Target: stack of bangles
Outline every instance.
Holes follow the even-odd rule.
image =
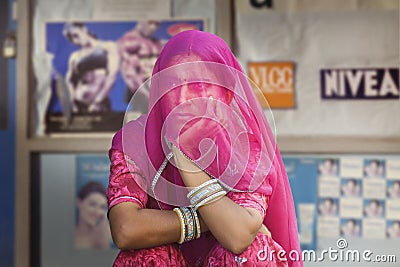
[[[200,224],[200,223],[197,212],[192,208],[188,207],[181,207],[177,208],[172,209],[178,216],[180,221],[181,227],[181,234],[178,243],[181,244],[184,242],[190,241],[199,238],[201,233]]]
[[[178,243],[181,244],[184,242],[190,241],[196,238],[199,238],[201,233],[200,224],[199,218],[196,210],[200,207],[207,204],[213,202],[221,197],[226,195],[227,193],[218,182],[218,179],[212,179],[198,186],[190,191],[187,196],[189,199],[192,207],[181,207],[172,209],[178,216],[180,220],[181,226],[181,234]]]

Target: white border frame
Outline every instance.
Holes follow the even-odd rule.
[[[109,149],[111,142],[111,136],[87,137],[82,136],[72,137],[30,137],[29,126],[29,115],[31,100],[30,90],[32,78],[31,45],[33,0],[18,0],[17,11],[18,27],[17,42],[17,96],[15,108],[16,112],[16,151],[15,214],[15,242],[14,267],[30,267],[30,249],[31,241],[30,237],[31,217],[30,205],[31,197],[31,157],[32,153],[51,152],[67,153],[72,152],[105,152]],[[339,153],[344,154],[400,154],[400,138],[372,137],[321,136],[278,136],[278,143],[282,153],[321,154]],[[232,47],[232,31],[233,27],[232,14],[233,0],[216,0],[216,34],[220,36]]]

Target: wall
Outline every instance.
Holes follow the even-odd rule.
[[[9,267],[13,266],[14,245],[14,207],[15,189],[14,185],[15,177],[15,96],[15,82],[16,68],[15,59],[6,60],[4,59],[0,59],[5,61],[5,75],[1,75],[0,79],[2,86],[6,85],[6,94],[1,95],[0,97],[7,97],[6,113],[7,115],[7,124],[5,129],[0,130],[0,184],[0,208],[1,212],[0,221],[0,267]],[[7,6],[6,0],[1,4],[3,8],[0,8],[1,16],[3,18],[8,15],[8,26],[6,23],[7,28],[15,29],[15,24],[10,18],[12,13],[11,8],[12,0],[8,0],[8,10],[3,6]],[[0,29],[2,33],[7,29]]]
[[[279,85],[293,84],[294,106],[275,108],[273,112],[278,136],[323,136],[384,137],[399,138],[400,124],[392,121],[391,116],[400,112],[398,79],[399,57],[399,1],[371,1],[367,0],[331,1],[308,0],[300,1],[274,1],[276,5],[271,9],[264,8],[260,9],[252,8],[248,1],[235,0],[236,32],[239,59],[246,70],[248,62],[275,62],[269,69],[276,69],[277,63],[290,62],[294,64],[292,79],[283,81],[279,75],[272,76],[270,71],[259,71],[253,76],[263,80],[263,84]],[[382,89],[382,96],[374,99],[370,95],[370,89],[377,93],[382,88],[390,88],[378,82],[379,78],[374,79],[375,84],[371,87],[368,78],[354,86],[356,92],[347,93],[343,98],[335,99],[323,96],[327,91],[322,84],[322,69],[357,69],[357,75],[363,75],[367,68],[369,73],[375,73],[376,69],[393,69],[397,69],[397,75],[393,73],[393,97],[388,97]],[[274,93],[276,98],[284,96],[287,90],[273,89],[271,85],[269,89]],[[346,86],[331,86],[344,89]],[[265,72],[269,75],[262,76]],[[282,7],[285,3],[288,7]]]

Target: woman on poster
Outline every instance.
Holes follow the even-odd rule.
[[[400,198],[400,181],[394,181],[390,186],[388,183],[388,191],[387,189],[388,194],[387,195],[391,198]]]
[[[391,225],[388,228],[387,232],[387,236],[390,238],[400,238],[400,221],[393,221]]]
[[[70,99],[73,113],[85,114],[90,113],[107,112],[111,110],[111,103],[109,98],[109,94],[116,80],[120,64],[120,58],[117,45],[114,41],[106,41],[97,39],[88,29],[84,24],[77,22],[65,24],[63,34],[68,40],[81,48],[72,53],[69,58],[67,74],[65,79],[70,92]]]
[[[348,219],[341,227],[341,234],[346,237],[356,237],[360,236],[360,227],[358,222],[354,219]]]
[[[103,185],[97,182],[92,181],[87,183],[79,190],[77,202],[78,218],[75,230],[75,248],[80,249],[106,249],[110,248],[111,240],[110,230],[107,221],[106,214],[107,204],[106,191]]]
[[[111,169],[108,191],[109,211],[109,220],[114,241],[121,250],[113,266],[255,266],[302,266],[294,204],[288,179],[273,133],[249,83],[238,62],[224,41],[215,35],[198,31],[187,31],[174,36],[164,47],[154,67],[150,90],[149,113],[125,125],[114,137],[110,151]],[[266,259],[258,257],[258,252],[267,249],[277,252]]]

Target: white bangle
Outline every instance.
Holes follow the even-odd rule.
[[[181,210],[178,208],[174,208],[173,211],[178,215],[180,222],[181,229],[180,238],[178,241],[178,244],[182,244],[184,242],[186,234],[184,219]]]
[[[227,192],[223,190],[218,192],[217,192],[202,200],[194,206],[195,211],[196,210],[200,207],[206,204],[209,204],[216,200],[218,197],[226,195],[227,193]]]
[[[214,183],[218,183],[218,180],[216,179],[211,179],[201,184],[190,191],[187,195],[188,198],[191,198],[193,194],[197,193],[201,188],[202,190],[202,188]]]
[[[212,184],[200,189],[190,197],[190,201],[192,206],[194,206],[194,205],[205,197],[219,191],[223,190],[222,186],[220,184],[216,183]]]

